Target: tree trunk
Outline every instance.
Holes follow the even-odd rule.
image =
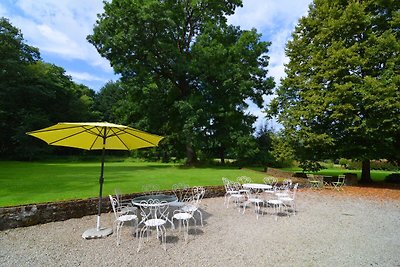
[[[360,183],[371,183],[372,181],[370,173],[370,161],[369,159],[367,160],[363,160],[362,163],[362,170]]]
[[[187,144],[186,147],[186,157],[187,155],[186,164],[189,166],[193,166],[197,161],[197,156],[194,149],[193,148],[191,144]]]
[[[225,149],[222,147],[220,147],[220,151],[219,155],[220,153],[220,158],[221,164],[225,164]]]

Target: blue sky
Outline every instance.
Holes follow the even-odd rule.
[[[25,40],[29,44],[38,48],[44,61],[63,67],[75,82],[84,84],[97,91],[108,81],[119,79],[115,75],[107,60],[101,57],[93,46],[86,41],[86,36],[91,33],[96,20],[97,14],[103,12],[103,5],[101,0],[1,0],[0,5],[0,16],[8,18],[13,25],[21,30]],[[228,18],[228,22],[246,29],[256,28],[258,32],[262,33],[262,40],[271,41],[269,74],[274,77],[277,83],[284,75],[284,64],[289,60],[285,57],[284,50],[285,44],[289,38],[299,18],[307,14],[308,6],[313,0],[243,0],[243,8],[239,8],[234,15]],[[252,105],[248,110],[260,118],[258,123],[262,123],[263,112]],[[273,96],[269,96],[264,99],[268,103]]]

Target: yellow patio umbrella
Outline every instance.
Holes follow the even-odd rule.
[[[158,146],[163,137],[138,130],[127,126],[104,122],[80,122],[75,123],[61,123],[39,130],[28,132],[27,134],[41,139],[50,145],[72,147],[88,150],[102,150],[101,171],[99,180],[100,186],[98,209],[97,224],[96,228],[90,229],[84,232],[82,238],[94,238],[103,237],[111,234],[113,229],[105,228],[101,228],[100,223],[103,184],[104,180],[104,160],[105,150],[132,150],[141,148]]]

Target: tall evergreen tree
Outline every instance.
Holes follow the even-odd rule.
[[[286,53],[290,60],[286,67],[287,77],[282,80],[282,84],[277,92],[278,96],[272,104],[272,111],[279,115],[280,122],[284,125],[287,138],[291,141],[301,159],[315,159],[341,157],[357,159],[363,161],[362,182],[371,182],[369,162],[374,159],[399,157],[398,146],[400,129],[400,1],[392,0],[377,1],[373,0],[360,1],[356,0],[314,0],[306,17],[301,18],[293,34],[293,40],[287,43]]]

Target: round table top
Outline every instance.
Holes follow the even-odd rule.
[[[247,183],[242,185],[243,188],[254,189],[272,189],[272,186],[270,185],[265,184],[251,183]]]
[[[177,197],[173,195],[158,194],[156,195],[145,195],[133,198],[131,203],[137,206],[146,206],[157,205],[155,204],[153,204],[145,203],[145,201],[153,200],[157,200],[163,203],[156,204],[158,205],[163,205],[161,204],[167,205],[170,203],[178,201]]]

